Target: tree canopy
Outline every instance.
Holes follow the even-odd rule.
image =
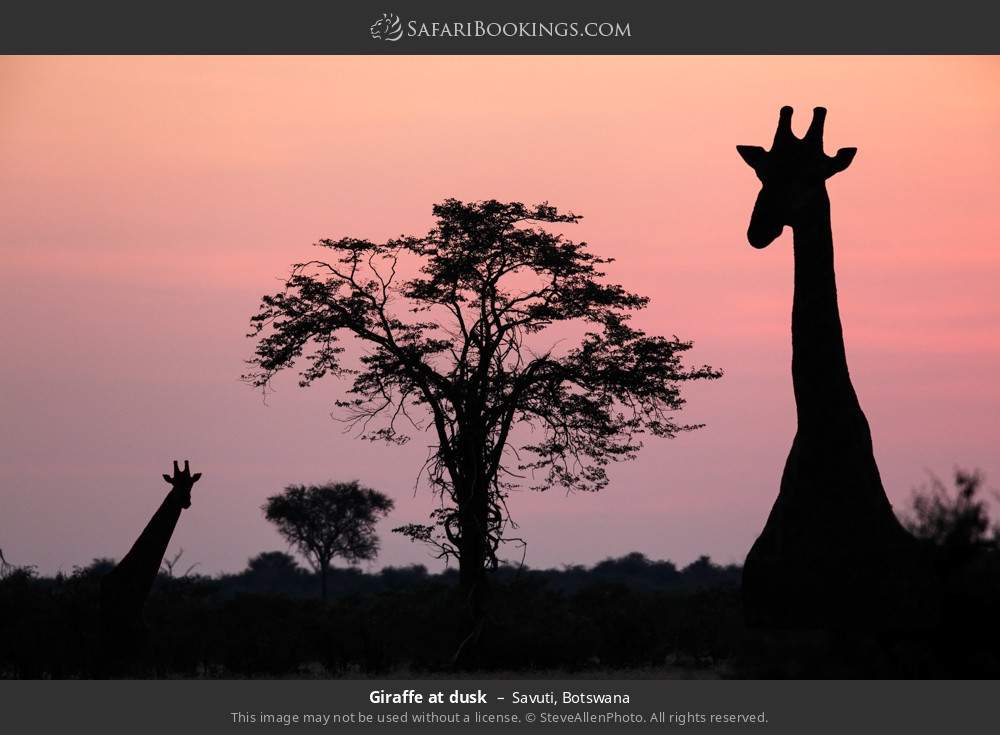
[[[356,481],[342,483],[329,483],[321,485],[289,485],[282,493],[269,497],[263,508],[266,518],[276,526],[280,534],[305,557],[320,575],[323,599],[325,599],[327,571],[333,558],[338,557],[352,563],[372,559],[377,555],[379,544],[375,529],[376,522],[393,508],[394,502],[382,493],[362,486]]]
[[[433,439],[422,475],[443,498],[431,525],[411,524],[398,529],[414,538],[436,544],[443,556],[457,556],[466,583],[484,567],[498,563],[496,553],[510,519],[505,502],[512,487],[597,491],[608,483],[607,464],[635,457],[645,434],[666,438],[698,427],[676,421],[683,382],[720,377],[720,372],[708,366],[685,368],[681,358],[692,342],[648,334],[630,325],[631,313],[645,308],[649,300],[606,280],[602,268],[613,261],[590,252],[588,245],[551,231],[578,222],[580,217],[545,203],[535,206],[491,200],[471,204],[449,199],[433,207],[436,224],[424,237],[403,236],[380,243],[350,237],[316,243],[329,257],[295,265],[283,291],[264,297],[251,325],[257,348],[246,380],[264,389],[279,372],[298,364],[301,385],[306,386],[327,375],[352,380],[346,396],[336,403],[363,437],[402,444],[416,432],[429,431]],[[362,355],[352,360],[344,347],[350,337],[364,345]]]

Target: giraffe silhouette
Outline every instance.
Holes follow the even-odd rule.
[[[172,475],[163,474],[164,480],[171,485],[171,489],[125,557],[101,581],[101,611],[102,637],[106,665],[115,668],[141,658],[145,643],[145,628],[143,622],[143,608],[159,569],[182,510],[191,506],[191,492],[194,485],[201,477],[201,473],[191,474],[187,459],[182,470],[174,460]]]
[[[779,493],[763,530],[749,552],[743,569],[743,609],[749,624],[764,628],[865,629],[923,628],[933,624],[937,614],[929,552],[899,524],[885,493],[873,453],[871,433],[849,375],[837,298],[829,199],[825,181],[850,166],[858,149],[842,148],[830,157],[822,150],[826,109],[817,107],[805,137],[798,139],[791,130],[792,108],[782,107],[771,150],[756,146],[737,146],[737,150],[762,183],[746,234],[753,248],[763,249],[779,236],[786,225],[793,229],[794,289],[792,316],[792,378],[798,426],[782,475]]]

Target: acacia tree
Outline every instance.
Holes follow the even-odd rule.
[[[467,592],[478,631],[485,617],[488,568],[497,566],[497,551],[511,523],[506,501],[513,486],[595,491],[607,484],[606,464],[636,456],[643,434],[667,437],[698,427],[674,422],[673,413],[682,407],[681,382],[720,377],[711,367],[684,368],[681,357],[692,343],[648,334],[629,325],[629,313],[644,308],[649,300],[606,281],[601,268],[612,260],[589,253],[587,245],[546,229],[576,223],[580,216],[558,212],[554,206],[488,201],[468,204],[450,198],[432,209],[437,223],[424,237],[403,236],[380,244],[357,238],[319,241],[330,257],[295,265],[283,291],[263,298],[250,335],[258,340],[246,380],[265,389],[277,373],[298,363],[303,387],[325,376],[350,377],[353,381],[339,406],[364,437],[395,443],[405,442],[413,431],[429,430],[433,438],[422,475],[442,499],[429,524],[413,524],[396,529],[414,539],[433,543],[444,557],[457,557],[461,587]],[[354,338],[365,347],[357,363],[346,358],[344,338]],[[568,345],[565,336],[573,324],[584,327]],[[566,323],[559,340],[550,337],[560,323]]]
[[[362,486],[357,481],[308,486],[294,485],[286,487],[282,493],[268,498],[262,509],[266,518],[276,526],[280,534],[306,558],[320,577],[322,599],[326,600],[328,571],[333,558],[340,557],[351,563],[375,558],[379,546],[375,528],[376,522],[393,508],[394,502],[384,494]]]

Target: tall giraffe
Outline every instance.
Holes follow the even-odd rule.
[[[829,198],[824,182],[850,165],[858,149],[842,148],[832,157],[823,153],[824,108],[815,108],[809,129],[801,140],[791,130],[792,107],[782,107],[771,150],[756,146],[737,146],[737,150],[762,183],[746,234],[753,248],[763,249],[779,236],[786,225],[793,229],[794,289],[792,316],[792,378],[798,426],[782,475],[779,494],[763,530],[749,552],[744,566],[743,593],[745,614],[750,625],[774,628],[904,628],[928,625],[937,614],[929,591],[933,582],[923,547],[900,525],[885,494],[874,456],[869,426],[850,379],[837,301]]]
[[[171,485],[171,489],[125,557],[101,581],[101,610],[102,638],[107,659],[111,663],[134,659],[139,655],[144,642],[143,607],[162,564],[162,560],[182,510],[190,507],[192,487],[201,477],[201,473],[190,474],[189,461],[185,460],[183,470],[178,467],[178,461],[173,461],[173,475],[163,475],[164,480]]]

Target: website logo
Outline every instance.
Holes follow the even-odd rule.
[[[370,26],[370,34],[373,39],[391,42],[395,42],[401,38],[403,34],[403,30],[401,21],[398,15],[391,13],[383,13],[380,19]]]

